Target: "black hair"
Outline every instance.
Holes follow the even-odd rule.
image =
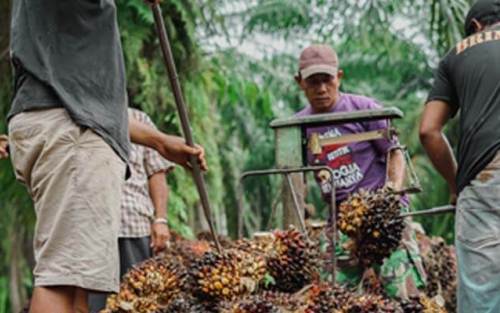
[[[492,13],[482,16],[474,18],[476,20],[481,24],[484,26],[488,26],[500,22],[500,12],[495,12],[497,13]],[[466,33],[466,36],[470,36],[476,32],[476,30],[473,23],[473,19],[471,19],[467,24],[465,29]]]

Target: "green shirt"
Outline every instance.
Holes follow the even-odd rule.
[[[68,1],[54,0],[13,0],[10,49],[15,72],[15,90],[11,109],[7,118],[24,111],[57,107],[64,107],[76,124],[93,129],[98,134],[111,146],[124,161],[128,159],[129,143],[125,73],[123,55],[116,16],[116,8],[113,0],[72,0]]]

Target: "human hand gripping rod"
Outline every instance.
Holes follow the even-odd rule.
[[[151,7],[154,17],[157,33],[159,38],[165,64],[169,77],[169,79],[179,115],[183,132],[187,145],[194,147],[194,143],[184,100],[173,57],[163,18],[160,7],[158,3],[153,3]],[[204,178],[199,165],[195,156],[191,156],[190,161],[193,171],[193,175],[205,216],[218,251],[221,254],[222,249],[217,236],[212,219],[211,210],[205,183]]]

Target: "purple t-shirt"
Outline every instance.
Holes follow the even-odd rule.
[[[397,144],[396,140],[392,141],[384,139],[375,140],[325,146],[322,149],[321,154],[315,155],[308,149],[308,164],[313,165],[328,165],[333,171],[337,202],[346,199],[352,193],[360,189],[373,190],[384,186],[386,178],[386,162],[389,149]],[[340,124],[331,126],[311,127],[306,130],[308,140],[314,132],[321,138],[329,138],[387,128],[387,120],[376,120],[374,121]],[[379,109],[382,107],[375,100],[365,97],[351,94],[341,93],[337,102],[329,113],[348,112],[363,110]],[[330,174],[326,172],[317,173],[316,177],[325,197],[329,198],[331,190],[331,183]],[[305,116],[313,114],[310,105],[296,114],[296,116]]]

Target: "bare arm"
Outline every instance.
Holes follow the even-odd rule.
[[[167,207],[169,190],[166,181],[166,176],[164,170],[151,175],[148,180],[149,192],[155,211],[155,219],[167,219]],[[167,224],[163,223],[152,223],[151,230],[151,246],[155,254],[166,248],[166,242],[170,236]]]
[[[388,174],[388,180],[387,185],[391,186],[395,191],[402,190],[405,178],[405,166],[406,168],[404,153],[399,149],[395,149],[390,151],[389,155]]]
[[[446,102],[435,100],[426,104],[421,120],[419,133],[421,141],[433,165],[448,183],[452,199],[456,198],[457,189],[456,182],[457,164],[450,145],[443,132],[443,128],[454,112],[451,106]]]
[[[4,159],[8,158],[9,154],[8,153],[8,137],[5,135],[0,135],[0,159]]]
[[[186,167],[192,167],[189,163],[189,157],[192,155],[196,157],[202,170],[207,170],[207,166],[204,154],[204,150],[201,146],[191,147],[186,144],[183,138],[176,136],[168,135],[161,132],[132,118],[129,118],[129,129],[131,141],[137,144],[140,144],[152,148],[160,153],[165,158],[171,161]]]

